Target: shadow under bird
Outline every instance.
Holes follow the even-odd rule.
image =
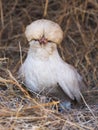
[[[81,96],[81,88],[85,86],[82,80],[82,78],[74,67],[63,61],[59,54],[57,49],[57,45],[61,43],[63,38],[63,32],[60,26],[56,23],[49,20],[41,19],[40,20],[36,20],[26,27],[25,34],[30,46],[29,49],[27,56],[19,71],[19,74],[22,79],[24,82],[26,87],[31,91],[35,93],[46,95],[51,95],[56,97],[60,99],[61,100],[64,107],[69,108],[71,107],[71,105],[70,101],[65,102],[68,96],[68,99],[75,100],[78,102],[80,102]]]

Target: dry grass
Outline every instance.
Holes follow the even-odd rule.
[[[47,129],[54,130],[97,130],[98,128],[98,67],[98,0],[70,0],[72,1],[64,0],[27,0],[29,1],[23,0],[14,0],[16,1],[11,0],[7,1],[8,0],[0,0],[0,130],[49,130]],[[87,104],[82,108],[74,109],[70,112],[65,111],[64,113],[60,113],[56,110],[51,108],[59,102],[54,102],[47,104],[41,104],[38,100],[34,98],[21,86],[17,80],[17,72],[21,63],[20,54],[20,50],[22,47],[22,56],[24,61],[27,53],[28,45],[26,39],[24,35],[24,31],[26,26],[33,21],[40,18],[45,18],[52,20],[60,24],[64,32],[64,39],[61,45],[58,49],[63,59],[72,64],[76,67],[83,77],[88,87],[84,94],[85,99]]]

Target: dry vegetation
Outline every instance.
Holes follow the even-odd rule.
[[[97,130],[98,128],[98,67],[98,0],[37,0],[0,0],[0,130],[49,130],[47,129],[54,130]],[[32,97],[33,96],[26,91],[17,80],[17,74],[19,67],[21,63],[20,54],[22,48],[22,56],[24,61],[27,54],[28,46],[24,33],[25,28],[28,24],[37,19],[44,18],[44,17],[48,19],[52,20],[60,24],[64,32],[64,39],[61,45],[58,49],[63,59],[67,61],[68,63],[72,64],[76,67],[83,77],[87,85],[87,89],[84,94],[85,99],[87,104],[83,107],[78,108],[71,111],[66,111],[63,113],[61,113],[56,110],[52,109],[53,105],[57,105],[57,102],[53,102],[49,104],[45,104],[41,105],[41,103]]]

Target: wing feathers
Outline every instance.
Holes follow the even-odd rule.
[[[68,64],[63,64],[66,66],[61,68],[65,68],[61,71],[61,74],[59,74],[59,84],[60,86],[67,95],[73,100],[75,99],[79,102],[81,98],[80,93],[80,88],[83,86],[81,86],[83,83],[81,76],[79,75],[75,68],[74,68]]]

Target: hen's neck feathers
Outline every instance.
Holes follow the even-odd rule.
[[[58,50],[57,49],[57,45],[54,43],[49,42],[45,45],[40,45],[38,41],[34,41],[34,40],[30,42],[30,46],[28,54],[28,56],[30,56],[35,59],[47,60],[49,57],[59,57]]]

